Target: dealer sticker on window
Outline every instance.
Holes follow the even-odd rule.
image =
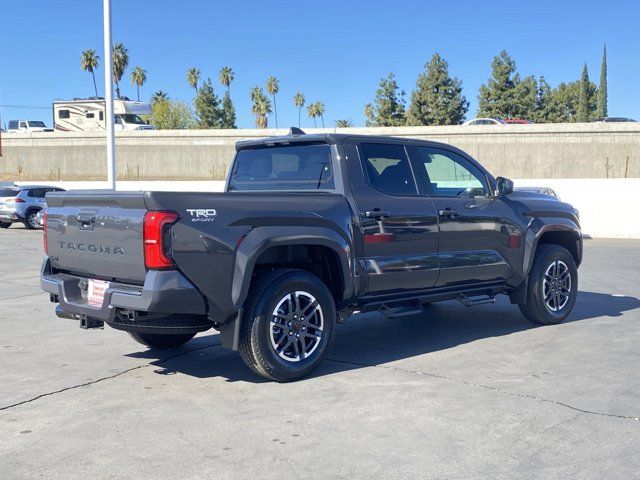
[[[89,279],[88,283],[87,302],[90,306],[98,307],[102,307],[104,301],[105,291],[109,286],[109,282],[98,280]]]

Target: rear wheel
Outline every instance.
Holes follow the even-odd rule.
[[[530,273],[527,290],[526,301],[519,305],[521,312],[531,321],[542,324],[556,324],[564,321],[571,312],[577,298],[578,286],[578,279],[577,268],[571,254],[564,248],[558,245],[544,244],[538,247]]]
[[[5,229],[10,227],[11,225],[11,223],[7,222],[0,222],[0,228],[4,228]]]
[[[33,210],[28,212],[25,218],[25,222],[24,223],[26,228],[31,229],[35,229],[39,228],[38,224],[37,223],[37,216],[38,212],[37,210]]]
[[[242,359],[255,373],[270,379],[283,382],[299,379],[307,375],[320,365],[326,356],[333,341],[336,321],[336,313],[334,300],[326,285],[317,277],[305,271],[289,269],[271,271],[259,278],[249,294],[241,327],[239,348]]]
[[[183,345],[193,338],[196,334],[157,334],[133,332],[129,332],[130,336],[139,343],[153,349],[171,349]]]

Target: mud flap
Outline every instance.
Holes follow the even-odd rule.
[[[241,307],[238,311],[237,316],[230,322],[220,326],[221,344],[223,348],[225,348],[238,351],[239,347],[240,328],[243,314],[243,308]]]

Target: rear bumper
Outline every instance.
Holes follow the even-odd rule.
[[[16,211],[6,210],[0,210],[0,221],[8,223],[20,222],[24,220],[24,217],[21,217]]]
[[[207,312],[205,300],[195,286],[178,271],[174,270],[161,271],[153,270],[148,271],[143,286],[112,282],[105,292],[104,301],[101,307],[91,306],[86,299],[86,292],[81,286],[88,278],[79,276],[52,272],[49,259],[45,258],[41,272],[41,288],[52,295],[52,300],[59,302],[59,310],[67,314],[95,319],[109,323],[119,324],[123,316],[133,317],[132,326],[135,322],[135,313],[143,313],[158,317],[180,314],[187,316],[205,316]],[[205,324],[210,326],[209,322],[203,322],[203,328]]]

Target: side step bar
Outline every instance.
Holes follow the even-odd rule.
[[[423,312],[422,303],[415,299],[413,300],[395,301],[367,304],[360,312],[367,312],[376,311],[380,313],[388,319],[393,319],[406,316],[422,314]]]
[[[463,293],[460,293],[456,299],[466,307],[472,307],[477,305],[488,304],[492,304],[496,302],[495,296],[491,295],[483,296],[478,298],[474,297],[470,298]]]

